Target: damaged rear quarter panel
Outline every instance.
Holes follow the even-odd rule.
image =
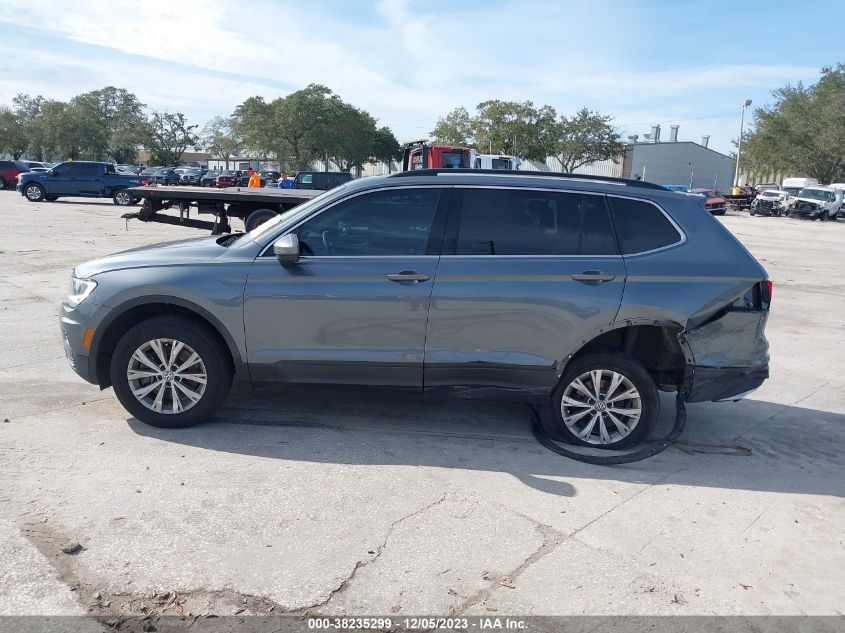
[[[678,337],[688,365],[711,372],[715,379],[725,368],[740,368],[754,371],[764,369],[768,363],[768,343],[764,333],[768,311],[737,307],[732,304],[767,277],[766,271],[735,237],[712,216],[688,205],[667,205],[665,209],[685,232],[685,243],[651,253],[624,256],[628,275],[617,321],[652,322],[659,325],[676,324],[680,332]]]
[[[682,333],[680,337],[692,355],[695,366],[717,367],[763,367],[768,365],[768,352],[769,346],[764,332],[768,315],[768,311],[744,310],[730,310],[720,317],[696,328]]]

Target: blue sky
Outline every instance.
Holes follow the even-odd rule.
[[[127,0],[1,0],[0,5],[0,103],[8,103],[18,91],[62,99],[110,84],[128,88],[152,108],[183,111],[200,126],[214,115],[230,113],[243,99],[256,94],[271,99],[315,82],[324,83],[352,104],[366,108],[402,140],[426,137],[439,117],[460,104],[471,110],[480,101],[493,98],[548,103],[564,114],[585,106],[610,114],[626,134],[644,134],[654,122],[662,125],[664,140],[672,123],[680,124],[680,140],[699,140],[702,134],[711,134],[711,147],[728,153],[738,132],[740,104],[749,97],[757,106],[771,101],[770,90],[787,83],[816,81],[821,67],[845,60],[841,24],[845,23],[845,1],[824,1],[795,4],[769,0],[686,2],[592,0],[588,2],[513,0],[429,0],[335,1]],[[829,36],[818,32],[830,26]]]

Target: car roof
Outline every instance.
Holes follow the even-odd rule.
[[[353,180],[346,184],[348,191],[382,188],[386,186],[428,186],[435,185],[444,186],[463,185],[493,187],[546,189],[559,189],[563,191],[580,191],[596,193],[614,194],[629,197],[639,197],[652,200],[664,200],[670,203],[677,199],[678,193],[666,189],[655,183],[607,177],[547,172],[515,171],[509,170],[428,169],[394,173],[390,175],[374,176]]]

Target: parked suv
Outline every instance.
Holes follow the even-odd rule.
[[[0,190],[15,188],[18,175],[29,171],[29,167],[25,161],[5,160],[0,160]]]
[[[295,178],[292,187],[294,188],[320,190],[328,190],[348,182],[352,180],[352,175],[347,172],[298,172]]]
[[[772,291],[766,272],[741,244],[695,201],[646,182],[520,172],[425,170],[357,180],[323,194],[245,234],[210,237],[132,250],[76,266],[60,317],[66,356],[78,375],[104,388],[112,385],[120,402],[135,417],[154,426],[181,427],[205,421],[225,399],[232,381],[378,385],[551,403],[547,432],[575,443],[608,448],[628,447],[646,438],[658,417],[658,390],[682,390],[688,402],[738,399],[768,378],[768,344],[764,334]]]

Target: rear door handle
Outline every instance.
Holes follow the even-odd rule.
[[[399,282],[422,282],[430,279],[430,275],[421,274],[415,271],[403,271],[393,274],[388,274],[387,277],[390,281]]]
[[[597,270],[586,270],[579,274],[575,274],[571,275],[571,278],[576,281],[590,283],[588,282],[601,283],[608,282],[615,279],[615,275],[610,274]]]

